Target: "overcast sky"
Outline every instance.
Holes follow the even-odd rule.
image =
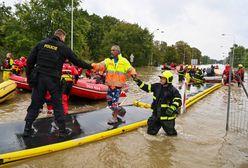
[[[180,40],[187,42],[190,46],[195,47],[201,50],[203,55],[207,55],[214,59],[223,59],[223,56],[227,56],[229,49],[234,41],[238,44],[248,48],[248,9],[247,11],[248,4],[248,0],[83,0],[82,5],[83,9],[87,10],[90,14],[94,13],[101,16],[109,15],[131,23],[137,23],[143,28],[149,28],[150,32],[154,32],[155,38],[157,40],[161,40],[165,41],[170,45]],[[22,2],[22,0],[5,0],[5,5],[10,5],[16,2]],[[221,36],[224,32],[227,36]],[[1,3],[4,0],[0,0]],[[161,33],[162,30],[165,33]]]

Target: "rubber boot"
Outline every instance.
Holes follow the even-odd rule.
[[[26,122],[24,130],[23,137],[29,137],[33,135],[35,131],[32,127],[32,123],[34,123],[30,121],[26,121]]]
[[[118,110],[118,118],[117,116],[118,122],[126,123],[124,122],[126,122],[125,117],[126,111],[123,107],[119,107],[121,108]]]
[[[66,128],[65,123],[66,122],[58,122],[57,124],[59,128],[59,137],[66,137],[70,135],[71,135],[72,131],[70,128]]]
[[[120,107],[119,111],[118,109],[118,115],[122,117],[124,117],[126,113],[126,111],[123,107]]]
[[[117,114],[118,116],[118,111],[116,110],[114,110],[112,114],[112,119],[111,119],[106,123],[109,125],[114,125],[118,123]]]

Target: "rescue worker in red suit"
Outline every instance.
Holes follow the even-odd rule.
[[[77,69],[79,77],[80,76],[82,75],[83,68],[76,66],[74,67]]]
[[[22,57],[21,55],[20,60],[25,68],[27,65],[27,60],[23,55]]]
[[[240,78],[237,78],[238,83],[238,87],[240,87],[241,82],[244,82],[244,74],[245,72],[242,64],[239,64],[238,67],[237,75],[238,74]]]
[[[71,63],[68,62],[63,65],[62,74],[62,79],[61,79],[63,84],[62,89],[63,90],[62,97],[62,102],[64,109],[64,114],[67,115],[68,115],[68,104],[70,92],[73,85],[74,84],[76,84],[79,78],[78,70],[77,70],[75,66],[69,64]]]
[[[18,59],[15,59],[13,64],[12,67],[12,73],[16,75],[21,76],[21,72],[23,71],[24,66],[22,61]]]
[[[78,72],[75,66],[71,65],[70,64],[68,60],[65,61],[67,62],[63,64],[62,74],[61,78],[62,88],[62,102],[64,110],[64,115],[68,115],[68,103],[69,99],[70,91],[74,83],[77,83],[77,81],[79,78]],[[49,115],[51,115],[53,111],[53,107],[51,103],[51,96],[49,92],[47,92],[45,98],[47,105],[48,112],[46,113]]]
[[[86,70],[85,72],[86,78],[91,79],[91,70]]]
[[[156,135],[160,129],[162,127],[165,132],[168,136],[176,136],[177,132],[175,128],[175,121],[177,113],[177,111],[181,105],[182,104],[181,100],[181,96],[178,90],[172,85],[173,75],[170,71],[166,70],[159,76],[160,78],[160,83],[148,84],[146,84],[140,80],[136,78],[134,78],[134,80],[141,89],[147,92],[153,92],[153,101],[151,107],[152,111],[152,115],[148,120],[148,128],[147,133],[151,135]]]
[[[225,68],[222,75],[222,78],[224,78],[224,84],[227,85],[225,84],[229,83],[229,77],[230,65],[228,64],[226,64]]]

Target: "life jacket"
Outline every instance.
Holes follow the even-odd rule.
[[[62,74],[61,78],[65,80],[66,82],[70,82],[73,83],[74,81],[74,76],[78,74],[76,68],[68,63],[64,63],[63,65]]]
[[[13,59],[11,58],[6,58],[3,63],[3,66],[4,70],[11,70],[13,63]]]
[[[12,66],[12,70],[17,71],[15,72],[20,72],[23,68],[23,64],[20,60],[16,59],[15,61],[14,59],[14,62]]]

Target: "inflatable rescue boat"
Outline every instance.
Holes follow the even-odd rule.
[[[13,98],[15,91],[15,90],[17,86],[15,82],[10,80],[9,80],[2,82],[0,85],[0,103],[1,103],[12,98]]]
[[[97,83],[95,79],[82,78],[77,81],[77,83],[72,86],[71,93],[69,94],[76,96],[88,99],[97,100],[101,100],[105,99],[107,94],[108,86],[103,84]],[[17,86],[17,88],[19,88],[31,91],[32,90],[28,85],[26,77],[19,76],[12,74],[11,76],[10,74],[10,79],[16,82]],[[123,87],[123,91],[127,92],[128,88],[128,86]]]

